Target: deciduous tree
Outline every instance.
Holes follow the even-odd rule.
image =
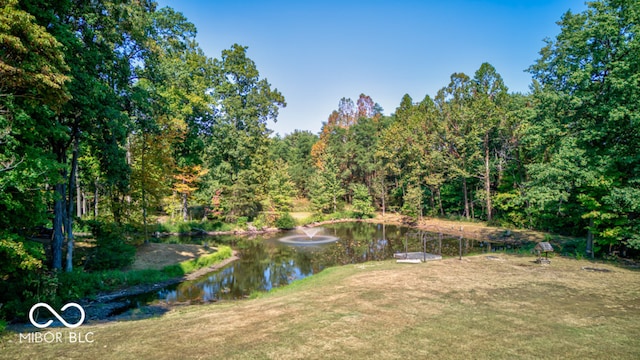
[[[640,211],[638,200],[640,181],[640,108],[640,89],[637,81],[640,76],[640,59],[636,55],[640,45],[640,5],[635,1],[602,0],[589,3],[587,11],[577,14],[566,12],[559,22],[561,30],[557,38],[547,40],[547,44],[540,52],[541,58],[529,69],[539,83],[535,93],[538,103],[538,111],[529,134],[531,143],[535,146],[536,162],[527,168],[533,179],[530,194],[543,204],[542,213],[549,214],[557,208],[557,221],[563,218],[574,218],[572,227],[586,230],[588,239],[603,244],[617,244],[621,242],[638,247],[640,243]],[[568,172],[561,182],[570,184],[555,190],[560,184],[552,184],[555,174]],[[593,244],[588,240],[587,251],[593,254]]]

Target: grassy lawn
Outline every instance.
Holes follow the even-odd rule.
[[[168,244],[146,243],[138,246],[134,263],[130,267],[131,270],[135,270],[154,269],[159,270],[167,266],[214,253],[218,250],[213,247],[205,248],[201,245],[189,244]]]
[[[145,320],[84,325],[74,331],[93,332],[94,342],[89,344],[37,344],[19,343],[17,333],[4,334],[0,341],[0,358],[15,359],[50,358],[117,359],[210,359],[399,359],[414,358],[477,359],[531,359],[548,358],[571,359],[640,359],[640,272],[611,265],[554,257],[550,266],[534,264],[534,258],[498,254],[495,259],[482,256],[445,260],[416,265],[400,264],[389,261],[337,267],[251,300],[199,306],[177,307],[163,316]],[[65,328],[50,331],[69,332]]]

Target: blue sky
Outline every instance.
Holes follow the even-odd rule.
[[[346,97],[356,100],[361,93],[365,93],[382,106],[385,114],[393,113],[404,94],[408,94],[417,102],[448,84],[450,75],[455,72],[463,72],[471,76],[483,62],[489,62],[498,70],[511,92],[528,92],[532,77],[524,70],[536,60],[544,38],[554,38],[560,30],[556,23],[565,11],[580,12],[587,8],[582,0],[512,0],[376,1],[289,1],[157,0],[160,6],[169,6],[182,13],[198,28],[197,41],[209,57],[219,58],[221,51],[236,43],[248,47],[248,55],[256,64],[261,75],[285,96],[287,107],[280,110],[277,123],[272,122],[267,126],[282,135],[298,129],[318,132],[341,98]]]

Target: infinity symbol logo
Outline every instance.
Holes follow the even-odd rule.
[[[80,312],[81,316],[79,322],[72,324],[67,323],[52,307],[45,303],[38,303],[31,307],[29,314],[29,319],[32,324],[36,327],[41,329],[49,327],[53,322],[53,320],[49,319],[46,323],[42,324],[35,321],[33,316],[36,309],[42,307],[48,309],[66,328],[75,328],[81,325],[85,318],[85,313],[83,308],[79,304],[75,303],[68,303],[61,308],[61,312],[63,312],[70,307],[76,307]]]

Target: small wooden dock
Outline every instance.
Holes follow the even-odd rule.
[[[393,258],[397,259],[397,263],[419,263],[429,261],[441,260],[443,256],[434,254],[422,252],[402,252],[400,253],[395,253]]]

